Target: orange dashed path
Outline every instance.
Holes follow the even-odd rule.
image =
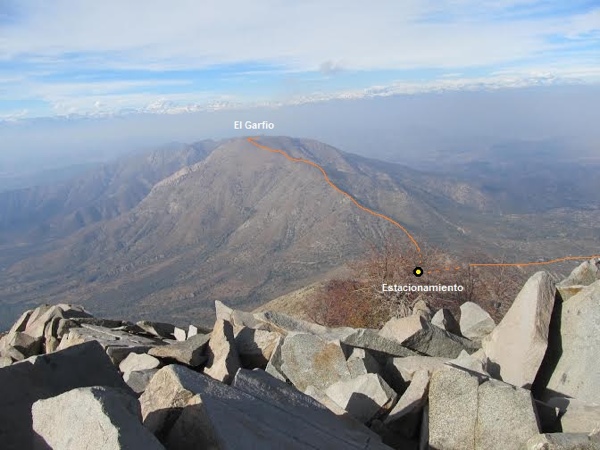
[[[334,190],[348,198],[352,203],[360,209],[374,216],[387,221],[402,231],[408,238],[414,246],[421,257],[421,249],[416,240],[406,228],[393,219],[387,216],[362,205],[349,193],[341,189],[332,182],[325,170],[322,166],[310,160],[292,157],[286,152],[282,150],[272,148],[256,142],[256,138],[248,137],[247,141],[254,146],[260,149],[273,153],[280,154],[290,161],[309,165],[318,169],[322,174],[325,180]],[[600,255],[592,255],[588,256],[569,256],[546,261],[530,262],[508,263],[470,263],[466,265],[469,267],[514,267],[544,265],[549,265],[565,261],[578,260],[583,260],[600,258]],[[458,271],[464,267],[461,266],[443,268],[429,269],[428,272]]]

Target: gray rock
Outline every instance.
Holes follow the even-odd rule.
[[[217,300],[216,302],[215,300],[215,307],[216,319],[219,320],[231,321],[231,314],[233,313],[233,309],[228,307],[224,304],[221,302]]]
[[[197,367],[203,364],[208,359],[205,355],[205,351],[211,335],[201,335],[199,334],[188,339],[188,340],[158,347],[151,348],[148,352],[149,355],[162,359],[176,361],[193,367]]]
[[[337,417],[332,416],[329,408],[322,404],[311,395],[302,393],[288,384],[275,379],[262,371],[256,370],[251,371],[242,369],[236,373],[232,386],[253,396],[269,403],[274,407],[285,408],[286,412],[306,418],[318,429],[327,429],[348,441],[363,444],[370,449],[369,443],[380,441],[380,437],[365,426],[348,415],[345,411],[322,392],[311,386],[312,393],[327,399],[332,406],[338,410],[339,415],[334,412]]]
[[[240,359],[241,363],[244,368],[251,369],[257,368],[264,369],[266,366],[275,348],[281,339],[281,334],[265,330],[260,330],[244,327],[234,327],[235,343]]]
[[[600,449],[600,445],[598,443],[594,442],[592,438],[585,434],[577,433],[547,433],[545,434],[539,434],[532,437],[523,445],[522,450],[596,450]]]
[[[382,449],[387,448],[368,435],[358,437],[355,430],[348,431],[345,424],[309,397],[291,393],[290,387],[272,378],[269,382],[237,379],[234,383],[239,387],[231,387],[181,366],[166,366],[154,376],[140,400],[145,425],[168,443],[167,447],[185,450],[199,448],[221,448],[299,449]]]
[[[319,389],[324,390],[329,386],[341,380],[350,380],[350,373],[346,363],[346,359],[338,341],[328,342],[317,336],[310,334],[297,333],[287,335],[281,349],[281,356],[282,362],[281,369],[283,373],[300,391],[304,391],[308,385],[312,385]]]
[[[513,449],[518,450],[530,437],[539,432],[535,411],[531,394],[528,390],[512,386],[496,380],[489,380],[480,385],[478,391],[478,410],[475,436],[476,448],[490,450],[508,450]]]
[[[284,382],[288,381],[281,368],[283,363],[281,355],[281,348],[283,344],[283,337],[276,345],[269,360],[265,369],[265,373],[266,372],[277,379]]]
[[[340,341],[343,345],[366,349],[377,354],[399,357],[404,357],[414,355],[418,354],[417,353],[405,347],[395,339],[390,339],[380,335],[377,330],[367,329],[357,329],[346,336],[341,338]]]
[[[460,369],[448,367],[435,372],[432,376],[429,389],[429,414],[428,421],[430,446],[439,450],[450,449],[478,450],[491,449],[518,449],[533,435],[539,433],[536,416],[530,391],[495,380],[490,380],[485,377],[477,376]]]
[[[567,278],[559,283],[560,287],[581,285],[586,286],[594,283],[600,279],[600,259],[593,259],[582,263],[576,268],[575,268]]]
[[[549,327],[556,296],[556,291],[554,283],[547,272],[538,272],[527,281],[521,290],[507,313],[491,334],[484,339],[483,348],[488,359],[488,372],[494,377],[519,387],[531,387],[545,355],[548,344]]]
[[[51,398],[36,401],[32,408],[33,429],[47,445],[54,449],[76,450],[83,449],[114,450],[121,449],[164,449],[157,439],[141,424],[140,406],[134,396],[117,389],[96,386],[75,389]]]
[[[158,322],[144,321],[140,321],[135,324],[146,332],[156,337],[161,338],[173,338],[174,334],[175,326],[171,324]]]
[[[1,356],[0,359],[0,368],[8,367],[8,366],[12,365],[13,361],[12,358],[8,357]]]
[[[565,301],[569,299],[580,292],[580,291],[586,287],[587,286],[581,285],[563,286],[557,285],[557,290],[562,300]]]
[[[37,308],[33,311],[31,316],[28,321],[24,332],[35,338],[43,338],[46,326],[50,323],[53,318],[74,318],[93,317],[80,306],[61,304],[49,306],[44,305]]]
[[[600,405],[586,402],[581,400],[564,397],[554,397],[546,401],[548,405],[556,408],[560,411],[559,416],[561,427],[561,431],[567,433],[591,433],[600,426]]]
[[[600,334],[597,327],[600,322],[600,281],[597,281],[583,290],[578,294],[562,304],[562,310],[560,314],[560,330],[553,348],[547,349],[550,353],[557,356],[556,360],[545,360],[544,367],[540,370],[542,377],[549,380],[546,385],[547,391],[551,396],[561,395],[581,399],[587,402],[600,404],[600,364],[597,363],[600,358]]]
[[[27,310],[20,316],[10,329],[8,333],[23,332],[26,328],[27,324],[33,312],[33,310]]]
[[[349,413],[353,417],[357,420],[366,424],[388,412],[392,407],[398,396],[391,387],[377,374],[365,374],[349,380],[339,381],[331,385],[325,390],[325,394]]]
[[[414,303],[412,310],[413,315],[417,315],[423,317],[426,321],[431,321],[433,312],[427,303],[423,299],[419,299]]]
[[[440,328],[458,336],[462,336],[460,329],[460,325],[451,312],[451,311],[446,308],[442,308],[434,314],[431,320],[432,325],[434,325]]]
[[[13,348],[26,358],[41,353],[42,338],[34,338],[22,332],[12,332],[0,338],[0,354],[4,356],[9,356],[6,351],[10,348]]]
[[[83,323],[81,328],[71,328],[66,335],[64,335],[57,350],[62,350],[85,342],[94,341],[98,342],[106,351],[115,365],[117,365],[130,353],[142,353],[147,352],[152,346],[162,346],[163,342],[157,339],[136,335],[119,330],[114,330],[104,327]]]
[[[33,357],[0,370],[0,438],[3,450],[18,449],[27,449],[32,447],[31,405],[36,401],[59,395],[72,389],[89,386],[105,386],[129,389],[100,345],[96,342],[89,342],[47,355]]]
[[[457,367],[460,367],[468,370],[474,372],[484,375],[489,376],[489,375],[486,369],[487,365],[487,358],[484,353],[482,349],[481,349],[471,355],[464,351],[456,358],[452,360],[447,361],[447,364]]]
[[[350,376],[353,378],[370,373],[379,373],[380,367],[378,363],[370,353],[364,349],[360,348],[353,348],[350,355],[347,360],[347,365],[350,372]]]
[[[461,314],[460,317],[460,328],[462,336],[475,341],[480,341],[487,335],[492,332],[496,324],[489,314],[478,305],[472,302],[465,302],[460,307]]]
[[[455,358],[459,355],[462,350],[473,351],[477,350],[478,346],[469,340],[454,335],[431,324],[419,316],[411,316],[403,318],[394,318],[387,322],[380,331],[380,335],[389,339],[394,339],[406,347],[417,352],[431,356]]]
[[[204,369],[204,373],[217,380],[229,384],[232,380],[234,375],[241,366],[233,332],[233,328],[230,322],[222,320],[217,320],[213,328],[206,352],[208,359]]]
[[[388,371],[394,371],[400,379],[397,380],[406,383],[411,382],[414,374],[421,370],[425,370],[430,374],[437,370],[443,368],[445,363],[449,361],[449,358],[422,356],[411,356],[409,357],[389,359]]]
[[[159,369],[148,369],[144,370],[141,370],[126,372],[123,374],[123,378],[126,383],[135,393],[140,394],[144,392],[153,376],[157,373]]]
[[[429,387],[428,428],[429,444],[430,448],[438,450],[475,450],[475,435],[477,420],[478,397],[479,379],[459,369],[439,369],[432,374]]]
[[[420,370],[415,373],[409,386],[400,398],[385,420],[384,423],[388,428],[408,438],[413,438],[417,434],[423,409],[427,401],[430,373],[426,370]]]
[[[185,341],[187,338],[187,334],[185,330],[177,327],[175,327],[174,330],[173,334],[176,340],[179,341]]]
[[[187,334],[188,338],[196,335],[200,333],[199,332],[198,327],[195,326],[190,324],[188,328],[188,330]]]
[[[150,355],[142,353],[140,354],[135,353],[131,353],[119,364],[119,368],[121,372],[125,373],[144,370],[155,369],[160,366],[160,361],[156,358]]]

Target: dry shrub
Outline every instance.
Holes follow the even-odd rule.
[[[419,253],[399,245],[397,241],[386,239],[383,246],[372,246],[364,258],[351,264],[351,276],[346,279],[334,279],[317,291],[307,303],[305,312],[314,322],[328,326],[341,326],[379,328],[392,317],[403,317],[411,314],[414,304],[420,299],[426,301],[434,311],[446,306],[458,318],[460,305],[468,300],[480,305],[498,322],[506,312],[524,280],[523,273],[516,268],[504,267],[495,269],[472,267],[461,263],[435,247],[426,247]],[[460,292],[382,292],[382,284],[413,285],[462,285],[464,289]],[[417,265],[425,269],[424,276],[417,277],[412,273]]]

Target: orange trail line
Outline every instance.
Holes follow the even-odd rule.
[[[270,152],[280,154],[290,161],[303,163],[317,168],[322,174],[326,182],[335,190],[348,198],[360,209],[376,217],[386,220],[401,230],[410,240],[413,244],[421,257],[421,249],[416,241],[406,228],[391,218],[383,214],[377,212],[360,204],[352,195],[344,191],[332,182],[323,167],[316,163],[306,159],[293,157],[284,151],[279,149],[274,149],[256,142],[254,138],[248,137],[247,141],[256,147]],[[546,261],[538,262],[504,263],[470,263],[466,266],[473,267],[512,267],[525,266],[548,265],[564,261],[577,260],[584,260],[600,258],[600,255],[593,255],[589,256],[569,256]],[[453,270],[450,268],[441,269],[437,268],[435,269],[429,269],[429,272],[448,271]],[[460,270],[460,267],[455,267],[454,270]]]
[[[260,149],[268,151],[272,153],[277,153],[282,155],[290,161],[302,163],[315,167],[321,172],[325,180],[332,188],[352,201],[352,203],[360,209],[374,216],[385,220],[392,224],[404,232],[413,244],[420,255],[421,254],[421,250],[417,242],[407,229],[391,218],[385,215],[372,210],[360,204],[353,196],[339,188],[339,187],[332,182],[323,167],[316,163],[307,159],[297,158],[291,156],[283,150],[275,149],[269,147],[258,143],[254,139],[250,137],[246,139],[253,145]]]

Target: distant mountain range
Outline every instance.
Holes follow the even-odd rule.
[[[331,189],[317,169],[259,149],[243,138],[172,146],[118,160],[60,184],[0,193],[0,328],[6,327],[25,306],[46,302],[79,302],[98,314],[138,319],[149,317],[160,320],[209,322],[215,299],[248,309],[328,276],[388,234],[411,246],[405,235],[386,222],[360,210],[350,200]],[[440,245],[455,254],[477,253],[480,258],[510,258],[533,259],[588,252],[598,244],[600,211],[594,200],[600,181],[578,166],[573,177],[541,163],[543,170],[531,178],[505,164],[463,166],[451,174],[428,173],[350,154],[313,140],[263,136],[259,142],[320,164],[339,187],[353,195],[361,204],[392,217],[410,230],[420,241]]]

